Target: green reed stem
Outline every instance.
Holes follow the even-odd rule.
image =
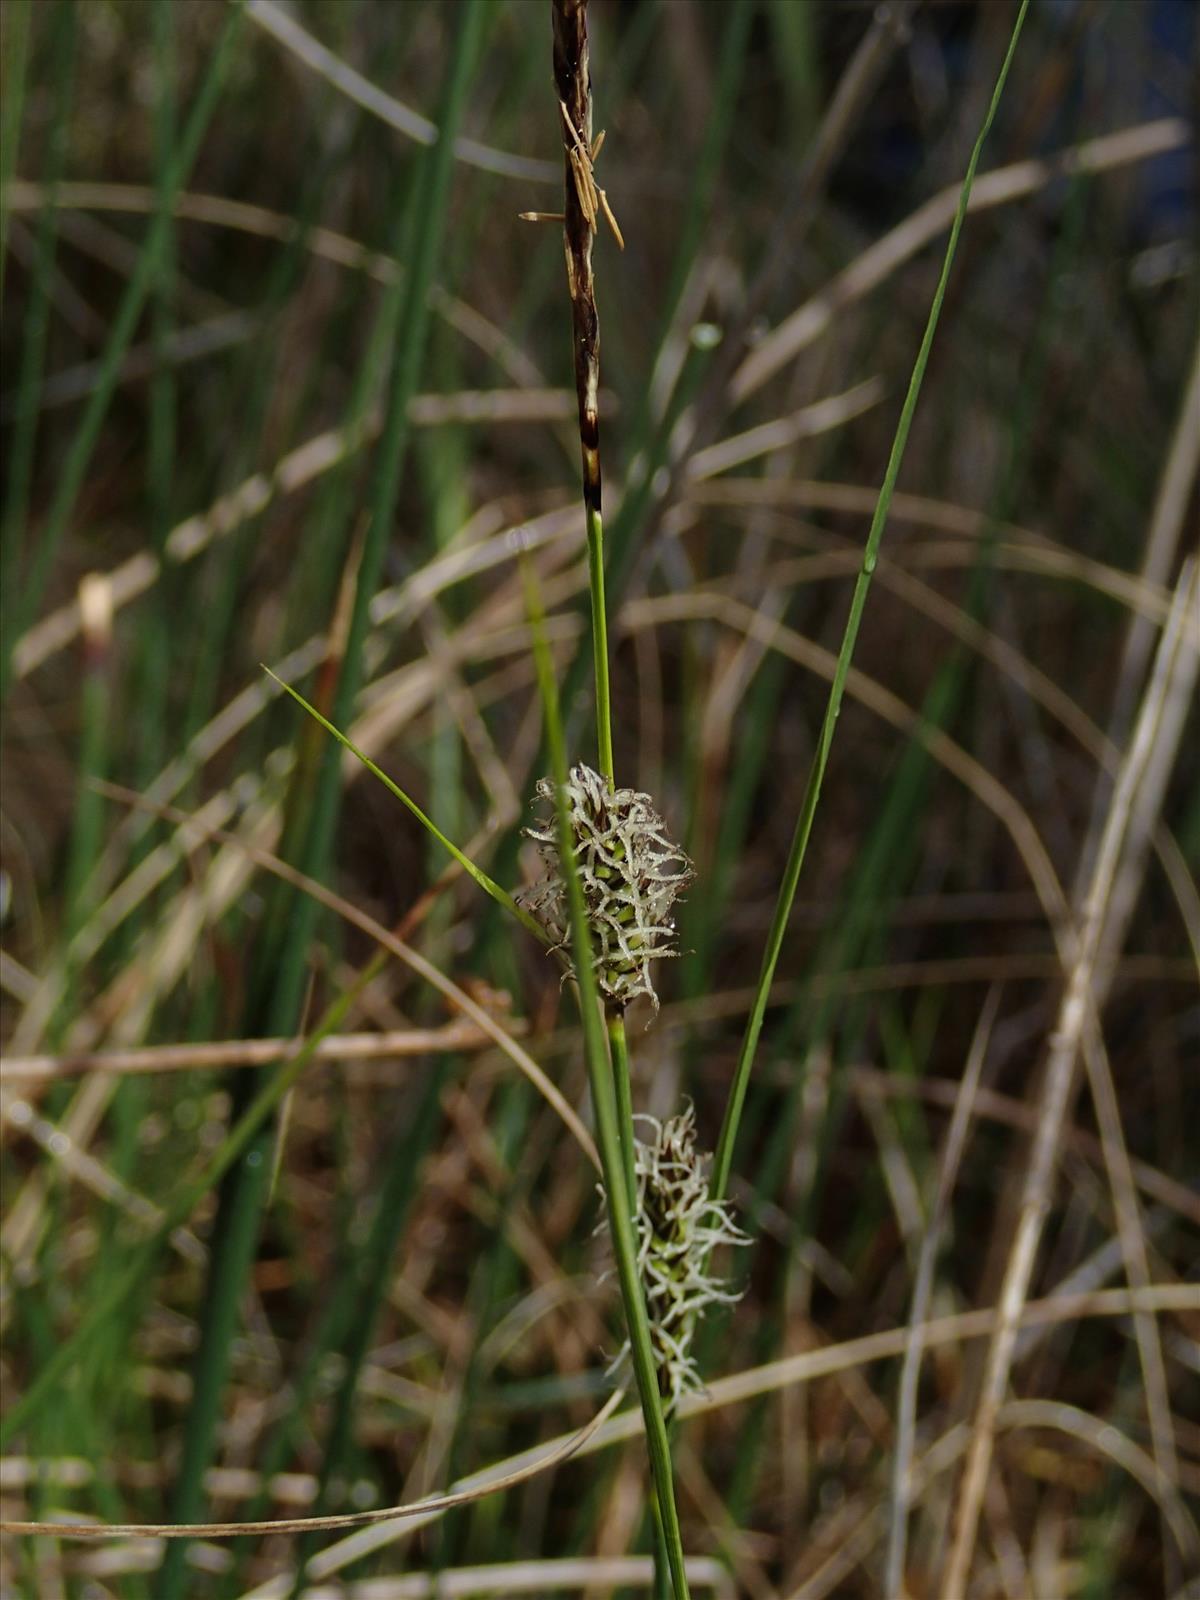
[[[586,512],[589,584],[591,607],[598,754],[601,774],[612,784],[616,781],[613,753],[605,591],[603,521],[599,511],[589,507]]]
[[[593,963],[593,952],[584,899],[576,863],[566,795],[568,771],[564,731],[550,653],[545,634],[545,617],[532,566],[525,562],[526,598],[533,627],[535,658],[556,792],[560,864],[568,896],[574,969],[577,982],[586,1058],[613,1248],[629,1336],[632,1361],[644,1418],[651,1472],[671,1577],[674,1600],[690,1600],[675,1498],[669,1444],[661,1405],[629,1203],[629,1181],[619,1128],[613,1069],[608,1054]]]
[[[637,1196],[636,1155],[636,1133],[633,1116],[630,1062],[627,1036],[623,1013],[609,1012],[606,1019],[615,1092],[618,1127],[621,1140],[630,1211],[636,1230]],[[668,1600],[671,1592],[670,1562],[663,1521],[656,1492],[650,1495],[654,1539],[655,1589],[656,1600]],[[672,1433],[669,1423],[667,1427],[668,1452]]]
[[[610,1011],[606,1018],[614,1084],[616,1105],[631,1215],[636,1215],[637,1195],[634,1128],[628,1043],[623,1013]]]
[[[941,310],[982,147],[993,122],[1030,0],[1022,1],[986,115],[972,151],[921,345],[914,365],[858,573],[817,747],[808,777],[763,956],[759,978],[735,1070],[713,1166],[711,1193],[718,1201],[726,1195],[736,1138],[774,974],[786,931],[815,816],[845,686],[882,537]]]

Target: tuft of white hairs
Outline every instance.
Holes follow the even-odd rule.
[[[675,901],[694,875],[689,858],[671,839],[649,796],[629,788],[616,788],[591,768],[581,763],[571,769],[565,791],[571,836],[592,940],[597,984],[606,1002],[622,1010],[639,995],[648,995],[657,1012],[659,1002],[651,971],[652,962],[677,955],[675,926],[671,913]],[[553,811],[524,832],[537,846],[545,876],[516,897],[549,933],[571,972],[569,908],[559,853],[558,819]],[[555,806],[555,784],[546,777],[536,783],[537,796]]]
[[[665,1122],[646,1115],[634,1118],[649,1128],[651,1137],[634,1142],[637,1197],[635,1220],[639,1265],[661,1395],[669,1416],[685,1393],[704,1391],[691,1348],[696,1324],[710,1305],[735,1303],[740,1297],[711,1268],[712,1253],[720,1245],[745,1246],[751,1241],[734,1225],[729,1204],[710,1197],[708,1174],[709,1158],[697,1150],[694,1108],[690,1106]],[[627,1340],[612,1365],[615,1370],[630,1353]]]

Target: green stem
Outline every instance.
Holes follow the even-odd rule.
[[[437,141],[421,157],[404,205],[407,270],[384,423],[375,460],[368,518],[362,540],[345,639],[332,692],[332,725],[349,723],[364,669],[362,657],[371,600],[377,588],[398,495],[408,439],[408,410],[423,363],[428,326],[428,301],[447,216],[454,140],[490,14],[481,0],[469,0],[457,11],[439,106]],[[262,1153],[253,1148],[223,1186],[218,1209],[218,1226],[228,1213],[234,1243],[248,1238],[250,1248],[213,1253],[194,1368],[210,1404],[193,1408],[185,1427],[173,1521],[189,1521],[186,1508],[202,1491],[204,1469],[211,1458],[217,1410],[229,1371],[229,1342],[224,1304],[239,1301],[252,1258],[251,1222],[232,1224],[236,1212],[258,1220],[266,1200],[265,1155],[270,1136],[264,1131]],[[248,1031],[257,1031],[264,1020],[271,1032],[294,1029],[306,981],[310,944],[316,928],[317,902],[287,889],[274,894],[256,950],[247,1013]],[[324,750],[311,784],[302,761],[287,799],[284,851],[319,882],[327,874],[334,846],[341,795],[341,763],[336,750]],[[184,1553],[171,1548],[160,1571],[158,1600],[175,1600],[183,1591]],[[379,316],[390,323],[395,302],[389,298]]]
[[[612,785],[615,780],[611,717],[605,590],[603,521],[599,511],[589,507],[586,512],[589,579],[591,607],[598,753],[601,773]]]
[[[5,462],[6,485],[0,517],[0,634],[0,677],[6,639],[15,641],[25,615],[24,572],[29,560],[22,554],[40,413],[40,403],[50,323],[58,224],[54,206],[46,206],[39,221],[34,265],[23,322],[22,342],[13,425],[8,435]],[[50,77],[52,81],[51,120],[46,137],[45,186],[52,195],[66,167],[77,50],[78,14],[63,0],[52,12]],[[16,125],[11,132],[5,130],[2,162],[7,164],[16,148]],[[22,97],[18,89],[10,93],[6,74],[4,110],[7,116]],[[27,8],[21,8],[13,18],[24,18],[27,25]],[[7,176],[3,199],[7,215]],[[19,38],[12,43],[19,53]]]
[[[370,1347],[398,1243],[416,1195],[423,1161],[435,1133],[448,1069],[446,1059],[431,1064],[414,1116],[407,1117],[403,1135],[387,1165],[371,1225],[358,1260],[350,1264],[341,1286],[352,1298],[355,1310],[339,1348],[343,1368],[326,1430],[312,1514],[321,1515],[329,1508],[332,1483],[348,1457],[353,1438],[354,1410],[360,1375]],[[305,1589],[313,1536],[308,1534],[297,1542],[291,1597],[299,1596]]]
[[[533,626],[535,657],[556,791],[560,861],[568,897],[573,954],[588,1071],[614,1255],[630,1341],[631,1356],[643,1414],[651,1472],[671,1575],[674,1600],[690,1600],[674,1488],[669,1447],[639,1270],[632,1217],[627,1203],[629,1184],[619,1128],[613,1069],[609,1059],[594,969],[590,932],[574,851],[566,792],[568,773],[564,731],[544,624],[544,614],[532,566],[524,563],[527,601]]]
[[[713,1166],[711,1192],[714,1199],[723,1199],[727,1190],[736,1138],[771,986],[790,915],[812,827],[847,678],[887,516],[905,450],[983,144],[993,122],[1030,0],[1023,0],[985,118],[972,151],[920,349],[915,362],[863,554],[815,755],[808,777],[765,948],[758,983],[737,1062]]]
[[[320,1042],[339,1027],[364,989],[373,982],[386,963],[386,954],[379,951],[352,985],[332,1003],[315,1029],[308,1035],[294,1056],[282,1062],[270,1080],[255,1095],[209,1163],[194,1181],[185,1183],[152,1233],[135,1252],[127,1270],[111,1279],[108,1289],[92,1302],[78,1326],[57,1347],[21,1397],[10,1408],[0,1424],[0,1448],[5,1447],[51,1398],[61,1398],[62,1386],[75,1365],[88,1355],[105,1323],[126,1304],[152,1266],[174,1230],[186,1222],[202,1198],[224,1177],[262,1128],[264,1123],[308,1066]]]
[[[36,613],[56,554],[74,510],[119,375],[121,363],[136,330],[146,298],[159,279],[162,256],[169,237],[174,197],[187,182],[218,99],[243,15],[242,3],[231,5],[160,191],[160,198],[130,278],[113,319],[108,341],[100,360],[100,370],[56,480],[56,491],[32,549],[0,652],[0,693],[6,692],[11,674],[11,650]]]
[[[621,1203],[629,1190],[610,1067],[606,1054],[593,973],[590,967],[591,951],[581,890],[571,867],[567,868],[569,889],[573,881],[577,893],[571,895],[573,949],[576,971],[583,979],[579,987],[588,1071],[615,1259],[630,1340],[631,1355],[644,1419],[656,1505],[671,1573],[675,1600],[689,1600],[681,1533],[675,1501],[670,1452],[639,1269],[633,1223],[628,1206]],[[561,808],[565,785],[565,768],[558,781]],[[565,844],[564,860],[569,859],[570,843]]]
[[[617,1112],[631,1216],[636,1215],[637,1197],[635,1150],[635,1135],[632,1104],[629,1051],[623,1013],[613,1012],[606,1016]]]
[[[0,96],[0,302],[2,302],[7,246],[9,210],[9,186],[15,171],[26,82],[26,71],[28,62],[32,0],[17,0],[9,9],[7,48],[3,65],[3,92]]]
[[[427,340],[429,299],[444,239],[454,162],[454,142],[467,100],[470,85],[494,11],[481,0],[469,0],[455,11],[455,26],[439,104],[437,141],[423,156],[405,207],[406,271],[402,311],[393,333],[396,351],[389,379],[385,421],[376,454],[370,502],[342,657],[334,689],[329,729],[349,725],[364,670],[363,649],[369,625],[369,606],[377,588],[394,522],[409,434],[409,407],[420,377]],[[301,816],[302,863],[311,876],[321,879],[328,870],[341,800],[340,768],[335,752],[326,753]],[[318,912],[314,901],[303,898],[289,914],[285,965],[272,985],[273,1027],[292,1028],[303,990],[308,947]],[[355,417],[368,392],[365,388],[355,396]]]

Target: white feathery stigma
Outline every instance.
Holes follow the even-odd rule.
[[[741,1297],[710,1269],[711,1254],[718,1245],[747,1245],[750,1241],[733,1223],[729,1203],[711,1199],[708,1180],[709,1158],[697,1151],[694,1109],[691,1105],[665,1122],[643,1115],[634,1119],[650,1128],[651,1138],[635,1142],[637,1201],[635,1220],[640,1271],[661,1395],[669,1415],[686,1392],[701,1392],[704,1386],[690,1351],[696,1323],[710,1304],[733,1304]],[[630,1350],[627,1340],[612,1366],[618,1366]]]
[[[595,955],[596,980],[606,1002],[622,1010],[639,995],[649,996],[657,1012],[659,1002],[651,974],[651,962],[677,955],[671,907],[694,875],[689,858],[669,837],[649,795],[627,788],[616,788],[591,768],[581,763],[571,769],[566,789],[569,824]],[[559,855],[557,819],[552,809],[549,819],[540,820],[525,833],[537,846],[546,875],[516,898],[542,924],[569,965],[569,905]],[[536,785],[537,795],[554,806],[554,781],[543,778]]]

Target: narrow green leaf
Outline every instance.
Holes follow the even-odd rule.
[[[662,1411],[630,1208],[626,1160],[618,1127],[618,1111],[593,965],[592,944],[571,833],[566,796],[568,769],[564,731],[539,590],[530,562],[523,563],[527,603],[533,628],[535,660],[555,787],[559,838],[559,861],[567,891],[571,925],[572,950],[611,1236],[629,1336],[632,1360],[645,1423],[649,1459],[675,1600],[689,1600],[681,1533],[675,1501],[669,1441]]]
[[[759,978],[735,1070],[713,1166],[711,1189],[715,1199],[723,1198],[727,1190],[736,1138],[774,974],[785,936],[811,832],[853,653],[885,526],[941,310],[980,155],[998,107],[1030,0],[1022,1],[986,115],[972,151],[920,349],[915,362],[863,554],[814,759],[810,769],[765,948]]]
[[[515,918],[543,944],[549,943],[549,937],[532,916],[500,885],[485,872],[442,832],[420,806],[342,732],[297,691],[264,665],[263,670],[312,717],[336,739],[412,813],[423,826],[463,868],[477,885]]]

